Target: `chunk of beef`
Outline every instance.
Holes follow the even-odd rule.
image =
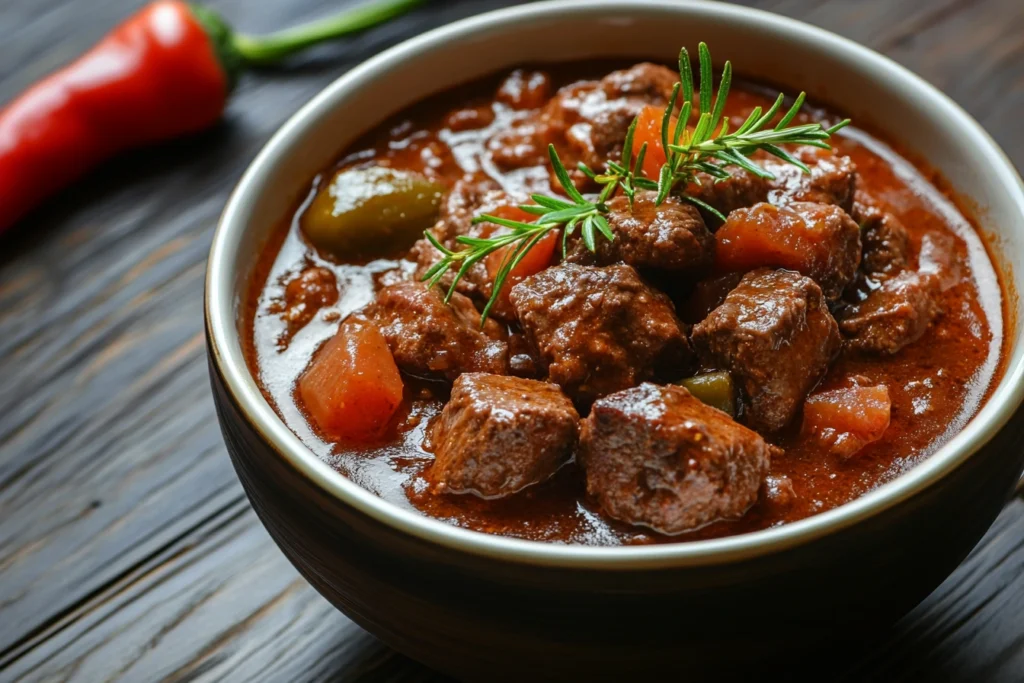
[[[708,204],[727,216],[734,210],[752,206],[761,202],[769,202],[778,206],[784,206],[793,202],[811,202],[837,205],[849,213],[853,205],[856,180],[856,167],[848,157],[810,146],[802,146],[791,152],[811,169],[809,176],[797,167],[764,152],[756,152],[752,157],[755,162],[774,175],[774,179],[766,179],[739,168],[729,167],[730,178],[717,180],[703,172],[696,174],[698,182],[688,185],[687,193]],[[709,226],[715,229],[721,221],[706,212],[702,212]]]
[[[433,234],[450,247],[457,236],[470,234],[473,228],[472,219],[477,213],[488,211],[498,206],[515,203],[515,199],[510,197],[490,178],[478,178],[470,176],[457,180],[444,198],[440,206],[439,219],[433,229]]]
[[[772,476],[770,475],[765,478],[761,496],[767,505],[777,510],[784,510],[790,507],[797,500],[797,495],[791,479],[786,476]]]
[[[690,183],[686,190],[686,193],[711,206],[725,216],[737,209],[748,207],[768,200],[769,188],[767,180],[742,169],[730,167],[730,178],[718,180],[702,171],[696,174],[697,182]],[[702,210],[702,214],[709,227],[715,229],[721,224],[721,220],[709,212]]]
[[[650,63],[641,63],[627,69],[610,73],[589,90],[569,90],[565,98],[559,100],[560,90],[549,106],[552,121],[561,119],[566,140],[570,149],[569,154],[574,160],[582,161],[593,168],[600,168],[607,159],[620,159],[623,143],[629,126],[643,107],[650,104],[663,106],[667,104],[677,78],[675,73],[663,66]]]
[[[497,100],[517,110],[540,108],[549,99],[551,87],[551,79],[545,72],[525,69],[516,69],[509,74],[498,88],[496,96]]]
[[[537,356],[537,352],[525,335],[520,331],[514,331],[509,334],[508,344],[509,348],[509,365],[511,374],[521,378],[538,379],[542,377],[544,373],[541,362]]]
[[[584,264],[608,264],[624,262],[643,272],[652,271],[683,271],[695,279],[708,270],[712,263],[714,251],[714,239],[696,208],[691,204],[670,196],[659,206],[655,205],[656,191],[640,191],[636,195],[631,209],[626,196],[617,196],[608,202],[609,212],[606,217],[616,237],[612,242],[598,236],[596,253],[590,252],[579,237],[574,240],[567,256],[567,261]]]
[[[321,308],[334,305],[338,301],[339,293],[335,276],[329,269],[317,266],[311,266],[306,268],[285,286],[284,300],[275,306],[273,310],[281,312],[283,318],[287,324],[289,336],[294,334],[311,320]]]
[[[605,513],[618,520],[672,534],[690,531],[720,519],[734,519],[742,516],[757,499],[775,449],[754,432],[734,422],[728,415],[697,400],[683,387],[647,384],[615,393],[596,401],[589,416],[582,422],[579,461],[585,473],[588,494],[595,498]]]
[[[841,346],[841,339],[836,322],[830,314],[820,288],[813,280],[791,271],[763,268],[748,273],[726,298],[724,303],[693,329],[692,341],[704,365],[728,370],[741,387],[746,401],[745,421],[754,429],[771,432],[780,429],[791,421],[806,396],[822,378]]]
[[[485,144],[491,160],[498,168],[504,171],[544,166],[548,160],[547,144],[559,141],[559,131],[539,114],[528,114],[511,121],[507,128],[500,128]]]
[[[508,355],[504,329],[493,320],[488,320],[481,331],[479,313],[468,298],[456,293],[447,305],[437,287],[429,289],[421,282],[408,280],[381,289],[369,312],[380,328],[398,365],[403,371],[416,376],[455,379],[464,372],[505,373],[508,365]]]
[[[841,307],[836,311],[840,329],[847,338],[850,346],[861,351],[882,354],[893,354],[919,339],[938,316],[940,311],[936,296],[940,287],[939,280],[933,274],[904,271],[893,277],[883,279],[877,289],[871,291],[863,301]]]
[[[601,268],[562,263],[525,279],[512,289],[510,297],[524,332],[538,352],[549,381],[555,382],[581,405],[586,406],[597,398],[653,378],[667,371],[680,374],[692,365],[692,352],[669,299],[643,282],[631,266],[618,265]]]
[[[678,312],[681,319],[688,324],[695,324],[703,320],[716,308],[722,304],[727,296],[739,283],[744,275],[744,272],[732,272],[703,279],[699,281],[682,301],[678,303]]]
[[[481,105],[477,106],[466,107],[452,111],[445,117],[444,127],[454,132],[482,129],[488,126],[493,122],[495,115],[493,108],[489,105]]]
[[[614,71],[606,75],[600,82],[600,87],[608,99],[623,98],[637,98],[647,104],[667,104],[675,84],[678,80],[678,74],[664,66],[643,61],[627,69]]]
[[[875,211],[869,213],[861,225],[862,256],[861,271],[870,276],[892,275],[908,268],[909,242],[909,235],[899,219],[889,212]]]
[[[854,194],[854,198],[851,209],[849,212],[851,216],[857,223],[862,225],[868,218],[877,213],[881,213],[882,210],[877,201],[866,191],[862,188],[857,188]]]
[[[435,451],[435,459],[429,475],[439,490],[454,493],[473,493],[486,498],[504,497],[548,478],[572,455],[578,439],[579,417],[570,400],[553,384],[527,379],[492,374],[466,373],[458,377],[453,386],[450,399],[434,426],[431,441]]]
[[[856,186],[857,173],[855,164],[848,156],[838,154],[833,151],[810,146],[800,146],[790,152],[810,169],[810,174],[805,173],[798,167],[770,155],[759,156],[757,160],[763,168],[773,174],[775,179],[768,181],[769,191],[768,201],[779,206],[794,202],[813,202],[837,205],[847,212],[852,210]]]
[[[808,202],[793,202],[783,208],[764,203],[734,211],[716,234],[717,245],[716,264],[722,271],[743,271],[762,266],[795,270],[816,280],[829,300],[837,298],[856,275],[861,256],[860,229],[846,212],[834,205]]]
[[[555,143],[565,164],[582,184],[586,177],[575,168],[580,160],[593,168],[601,168],[607,159],[619,159],[626,133],[631,122],[645,105],[652,104],[665,106],[677,77],[671,70],[659,65],[642,63],[625,70],[613,72],[600,81],[582,81],[562,87],[536,116],[523,118],[508,131],[497,134],[487,145],[495,163],[504,170],[546,164],[548,143]]]

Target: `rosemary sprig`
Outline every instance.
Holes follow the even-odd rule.
[[[704,172],[717,182],[732,177],[728,167],[739,167],[761,178],[774,179],[773,175],[748,157],[760,149],[809,173],[809,167],[778,145],[797,144],[830,149],[829,137],[850,123],[848,118],[826,129],[820,122],[788,127],[804,105],[805,95],[802,91],[774,128],[765,128],[781,110],[786,97],[781,93],[767,111],[758,105],[740,127],[730,133],[728,119],[723,117],[732,77],[732,62],[725,62],[717,92],[714,85],[711,55],[704,42],[697,47],[700,79],[696,89],[688,50],[682,48],[679,58],[680,81],[675,84],[662,120],[660,142],[667,157],[656,180],[644,177],[643,166],[648,144],[643,142],[634,160],[633,151],[637,119],[628,127],[620,163],[609,160],[600,174],[581,163],[577,167],[601,189],[592,201],[578,191],[552,144],[548,148],[552,169],[568,200],[540,194],[531,195],[532,204],[519,205],[520,210],[538,217],[531,223],[485,214],[475,217],[472,223],[490,222],[507,228],[511,231],[487,239],[462,235],[455,240],[464,247],[455,251],[445,246],[428,230],[424,235],[443,256],[422,277],[433,288],[451,268],[457,269],[444,301],[449,301],[462,277],[474,266],[499,249],[508,249],[495,278],[490,298],[480,317],[483,326],[509,275],[531,249],[552,230],[562,228],[562,256],[567,252],[567,240],[579,227],[585,247],[595,253],[598,234],[609,241],[616,239],[607,220],[608,202],[620,189],[632,208],[637,190],[657,190],[656,206],[664,202],[677,186],[700,182],[698,172]],[[725,220],[725,216],[704,201],[684,193],[680,197]],[[679,112],[673,126],[672,119],[679,101]],[[696,112],[693,95],[698,95]]]
[[[610,241],[614,239],[614,234],[604,215],[608,212],[606,201],[619,186],[633,188],[633,166],[628,169],[618,166],[599,176],[587,169],[588,174],[604,187],[594,201],[588,200],[575,186],[552,144],[548,146],[549,158],[556,178],[569,200],[538,194],[530,195],[534,203],[519,205],[520,210],[538,217],[534,222],[524,222],[484,213],[473,218],[473,225],[486,222],[509,228],[510,232],[487,238],[460,235],[454,239],[465,248],[455,251],[445,246],[428,230],[424,235],[444,256],[422,276],[430,288],[436,285],[452,267],[458,268],[445,297],[447,303],[453,295],[458,283],[472,267],[500,249],[508,250],[495,276],[491,295],[481,315],[481,326],[485,322],[508,276],[531,248],[553,229],[563,228],[563,256],[567,248],[567,239],[579,226],[583,242],[590,251],[595,251],[598,234]]]
[[[728,166],[736,166],[764,179],[774,179],[773,175],[748,157],[753,153],[762,150],[810,174],[810,169],[802,162],[779,146],[784,144],[807,145],[830,149],[829,137],[850,123],[848,118],[826,129],[818,122],[788,127],[798,114],[804,103],[806,94],[801,92],[786,113],[773,128],[764,128],[781,110],[786,97],[780,93],[771,107],[766,110],[759,106],[755,107],[741,126],[730,133],[728,119],[723,117],[724,107],[731,86],[732,62],[725,61],[717,93],[714,86],[711,55],[707,45],[701,41],[698,48],[700,80],[697,90],[698,111],[693,111],[694,81],[690,58],[685,47],[681,49],[679,59],[680,82],[676,84],[662,120],[661,141],[666,153],[666,161],[659,173],[657,204],[661,204],[680,183],[699,182],[697,173],[703,171],[717,181],[731,177]],[[686,199],[715,214],[724,221],[725,216],[699,199],[684,194]],[[671,121],[680,93],[683,99],[673,128]],[[690,129],[695,113],[697,119]]]

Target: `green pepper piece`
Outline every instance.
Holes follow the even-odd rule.
[[[723,371],[718,371],[701,374],[678,381],[677,384],[687,389],[694,397],[708,405],[727,413],[731,416],[735,416],[735,394],[733,382],[730,373]]]
[[[339,171],[317,194],[301,219],[302,230],[315,247],[339,257],[363,256],[368,257],[383,256],[411,246],[437,219],[439,203],[445,190],[443,185],[430,180],[418,173],[378,166]]]

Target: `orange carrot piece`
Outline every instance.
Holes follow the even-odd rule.
[[[507,275],[497,303],[498,310],[508,309],[508,293],[518,282],[549,267],[553,262],[556,248],[560,238],[560,230],[551,230],[533,246]],[[506,260],[510,258],[518,244],[493,251],[485,260],[488,275],[493,282]],[[525,222],[534,222],[537,217],[512,206],[497,208],[492,214],[504,218]]]
[[[351,316],[342,323],[336,335],[323,345],[298,381],[298,393],[313,422],[324,435],[332,440],[368,440],[380,435],[400,406],[403,395],[403,383],[396,364],[382,334],[373,323],[360,316]]]
[[[819,392],[807,398],[804,405],[803,430],[805,434],[817,437],[827,444],[832,452],[843,458],[851,457],[867,445],[881,438],[890,424],[891,400],[886,385],[872,386],[855,386]]]
[[[751,208],[734,211],[716,233],[716,269],[720,272],[742,271],[764,266],[772,266],[790,269],[807,274],[812,262],[817,262],[822,240],[813,227],[796,213],[766,204],[758,204]]]
[[[661,168],[666,163],[666,152],[662,145],[661,134],[663,117],[665,112],[665,108],[648,105],[643,108],[638,116],[637,125],[634,135],[633,156],[637,156],[643,144],[648,144],[644,159],[643,170],[646,177],[652,180],[658,180]],[[669,131],[674,131],[676,123],[676,117],[672,116]]]

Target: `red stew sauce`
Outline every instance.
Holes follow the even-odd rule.
[[[402,111],[343,150],[336,164],[312,180],[309,192],[268,241],[253,276],[242,320],[248,363],[266,398],[303,443],[343,475],[391,503],[467,529],[533,540],[590,545],[646,544],[721,537],[782,525],[842,505],[906,472],[941,447],[977,413],[1000,371],[1004,344],[1003,293],[983,239],[946,194],[932,172],[900,155],[896,147],[853,124],[832,138],[833,154],[824,160],[852,175],[857,194],[836,199],[821,220],[848,227],[851,213],[861,238],[842,297],[828,298],[826,275],[816,276],[820,287],[793,273],[805,306],[839,322],[820,376],[811,378],[810,401],[779,429],[758,428],[771,462],[752,503],[737,515],[719,516],[670,535],[653,530],[665,525],[625,522],[622,514],[609,514],[587,486],[579,464],[571,458],[549,478],[502,497],[490,498],[437,486],[429,473],[435,458],[430,433],[450,397],[452,376],[387,376],[402,400],[384,430],[354,439],[328,437],[302,399],[297,385],[307,367],[350,315],[357,331],[373,325],[360,318],[385,286],[418,279],[415,239],[396,238],[368,255],[316,247],[304,228],[304,217],[339,170],[381,168],[413,172],[445,194],[478,187],[499,188],[522,203],[531,191],[560,197],[552,183],[545,142],[553,142],[571,169],[579,159],[593,165],[622,152],[622,110],[632,114],[647,100],[664,110],[664,98],[648,74],[624,71],[630,64],[593,64],[518,70],[440,94]],[[886,408],[865,445],[801,426],[809,420],[830,419],[830,399],[852,388],[869,387]],[[671,301],[693,346],[734,325],[724,313],[710,328],[700,320],[710,312],[694,296],[693,276],[648,276],[640,274]],[[875,330],[863,299],[882,287],[905,293],[893,278],[904,277],[912,287],[921,272],[928,279],[927,300],[913,299]],[[770,107],[776,93],[754,83],[734,83],[725,114],[738,126],[755,106]],[[553,97],[573,113],[575,123],[545,129],[540,112],[552,110]],[[740,388],[738,422],[756,425],[756,396]],[[711,299],[713,309],[749,267],[714,284],[709,271],[703,288],[722,291]],[[825,107],[805,106],[798,121],[836,122],[840,117]],[[786,206],[787,185],[779,180],[768,203]],[[893,325],[918,325],[925,331],[899,331],[917,339],[893,339]],[[684,374],[724,367],[704,357]],[[360,347],[377,353],[388,348],[376,335]],[[886,249],[895,244],[904,251],[894,262]],[[589,401],[577,402],[580,419],[589,414]],[[612,89],[596,99],[589,94],[609,83]],[[509,353],[514,357],[521,338],[514,334]],[[725,363],[735,381],[744,371]],[[648,379],[660,385],[674,381],[658,375]],[[470,297],[478,311],[487,299]],[[339,348],[321,353],[363,353]],[[337,391],[360,391],[358,382]],[[716,219],[703,215],[711,231]]]

